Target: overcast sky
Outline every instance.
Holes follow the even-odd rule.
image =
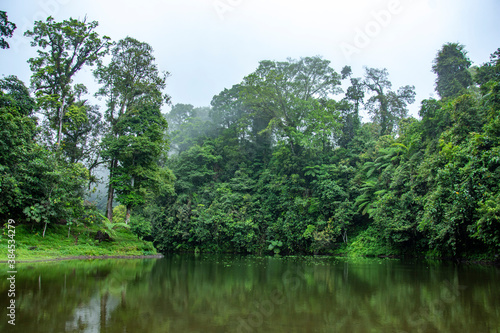
[[[489,55],[500,47],[500,1],[496,0],[321,0],[139,0],[0,0],[0,10],[6,11],[10,21],[16,23],[18,28],[8,50],[0,50],[0,75],[16,75],[28,85],[31,73],[26,60],[36,55],[35,49],[29,46],[29,39],[22,36],[25,30],[33,28],[33,22],[53,16],[57,22],[71,17],[99,21],[98,32],[116,41],[127,36],[149,43],[153,48],[159,69],[171,72],[166,91],[172,98],[173,103],[184,103],[208,107],[213,96],[237,83],[255,70],[261,60],[282,60],[319,55],[331,61],[331,65],[338,73],[346,64],[351,66],[355,76],[363,76],[363,66],[388,69],[394,89],[407,84],[415,85],[417,94],[416,102],[409,110],[416,117],[421,100],[434,96],[435,75],[431,71],[432,62],[441,46],[449,41],[464,44],[473,63],[479,65],[489,60]],[[77,76],[77,81],[85,83],[93,94],[97,87],[91,75],[91,69],[86,68]]]

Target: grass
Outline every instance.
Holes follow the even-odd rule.
[[[132,256],[153,255],[157,253],[152,243],[141,240],[129,230],[124,228],[117,229],[111,240],[100,242],[94,238],[98,230],[102,230],[102,226],[94,225],[87,227],[83,226],[71,227],[70,233],[68,238],[68,226],[62,225],[57,225],[49,226],[46,231],[45,237],[42,237],[43,229],[37,225],[33,226],[29,225],[17,225],[15,228],[15,261],[23,261],[42,260],[86,256]],[[2,228],[0,235],[0,261],[4,261],[8,260],[8,234],[6,228]]]

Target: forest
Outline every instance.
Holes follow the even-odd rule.
[[[31,226],[44,237],[56,225],[76,226],[103,223],[127,226],[141,238],[152,240],[159,252],[193,252],[271,254],[351,254],[379,256],[494,257],[500,251],[500,48],[492,53],[489,62],[473,67],[465,46],[459,43],[443,44],[432,61],[438,99],[421,100],[418,119],[408,115],[408,105],[415,102],[415,86],[393,87],[387,69],[365,67],[363,77],[355,77],[349,65],[334,69],[330,61],[319,56],[260,61],[253,72],[212,98],[210,106],[198,107],[187,104],[173,104],[165,89],[169,73],[160,71],[151,46],[130,36],[118,41],[98,34],[98,22],[72,19],[56,22],[51,16],[24,33],[38,53],[27,62],[33,76],[28,84],[11,75],[0,79],[0,215],[3,224],[8,218]],[[0,47],[5,50],[16,26],[0,11]],[[97,85],[93,91],[75,80],[76,74],[84,68],[92,69]],[[108,187],[104,212],[89,197],[100,182]],[[88,96],[96,96],[106,103],[103,108],[91,103]],[[108,177],[98,177],[97,169],[105,167]],[[370,121],[361,121],[363,112],[370,116]]]

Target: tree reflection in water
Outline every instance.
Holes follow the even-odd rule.
[[[348,259],[328,257],[315,257],[187,256],[174,255],[161,259],[72,261],[53,263],[20,265],[17,281],[18,292],[16,296],[17,314],[15,331],[29,332],[313,332],[453,332],[461,331],[494,332],[500,327],[500,291],[497,267],[459,266],[445,262],[411,262],[381,259]],[[14,331],[5,321],[0,324],[1,332]],[[0,285],[3,296],[8,289],[5,278]],[[4,297],[1,306],[8,306]]]

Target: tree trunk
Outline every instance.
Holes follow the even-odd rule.
[[[127,205],[125,220],[125,223],[128,224],[130,220],[131,210],[131,206]]]
[[[44,231],[43,229],[43,234],[42,238],[44,238],[46,230],[47,224],[47,222],[45,222]]]
[[[344,243],[347,244],[348,240],[347,234],[347,230],[344,230],[344,232],[342,236]]]
[[[116,159],[112,159],[110,166],[109,182],[108,191],[107,206],[106,217],[108,218],[109,222],[112,222],[113,216],[113,204],[114,192],[114,188],[111,182],[111,179],[113,175],[113,172],[117,165],[117,161]]]
[[[61,148],[60,142],[61,144],[62,127],[63,123],[64,107],[64,95],[62,98],[62,102],[59,111],[59,123],[57,139],[57,147],[58,149]]]
[[[107,207],[107,211],[106,216],[108,218],[109,222],[112,222],[113,216],[113,205],[114,189],[112,184],[110,182],[108,189]]]
[[[381,110],[380,108],[381,124],[381,135],[387,135],[391,133],[392,129],[390,123],[388,105],[387,101],[385,100],[385,96],[380,100],[380,104]]]
[[[130,220],[131,210],[131,205],[127,205],[127,207],[125,219],[125,223],[128,224]],[[134,188],[135,178],[133,175],[131,178],[131,186],[132,190]]]

